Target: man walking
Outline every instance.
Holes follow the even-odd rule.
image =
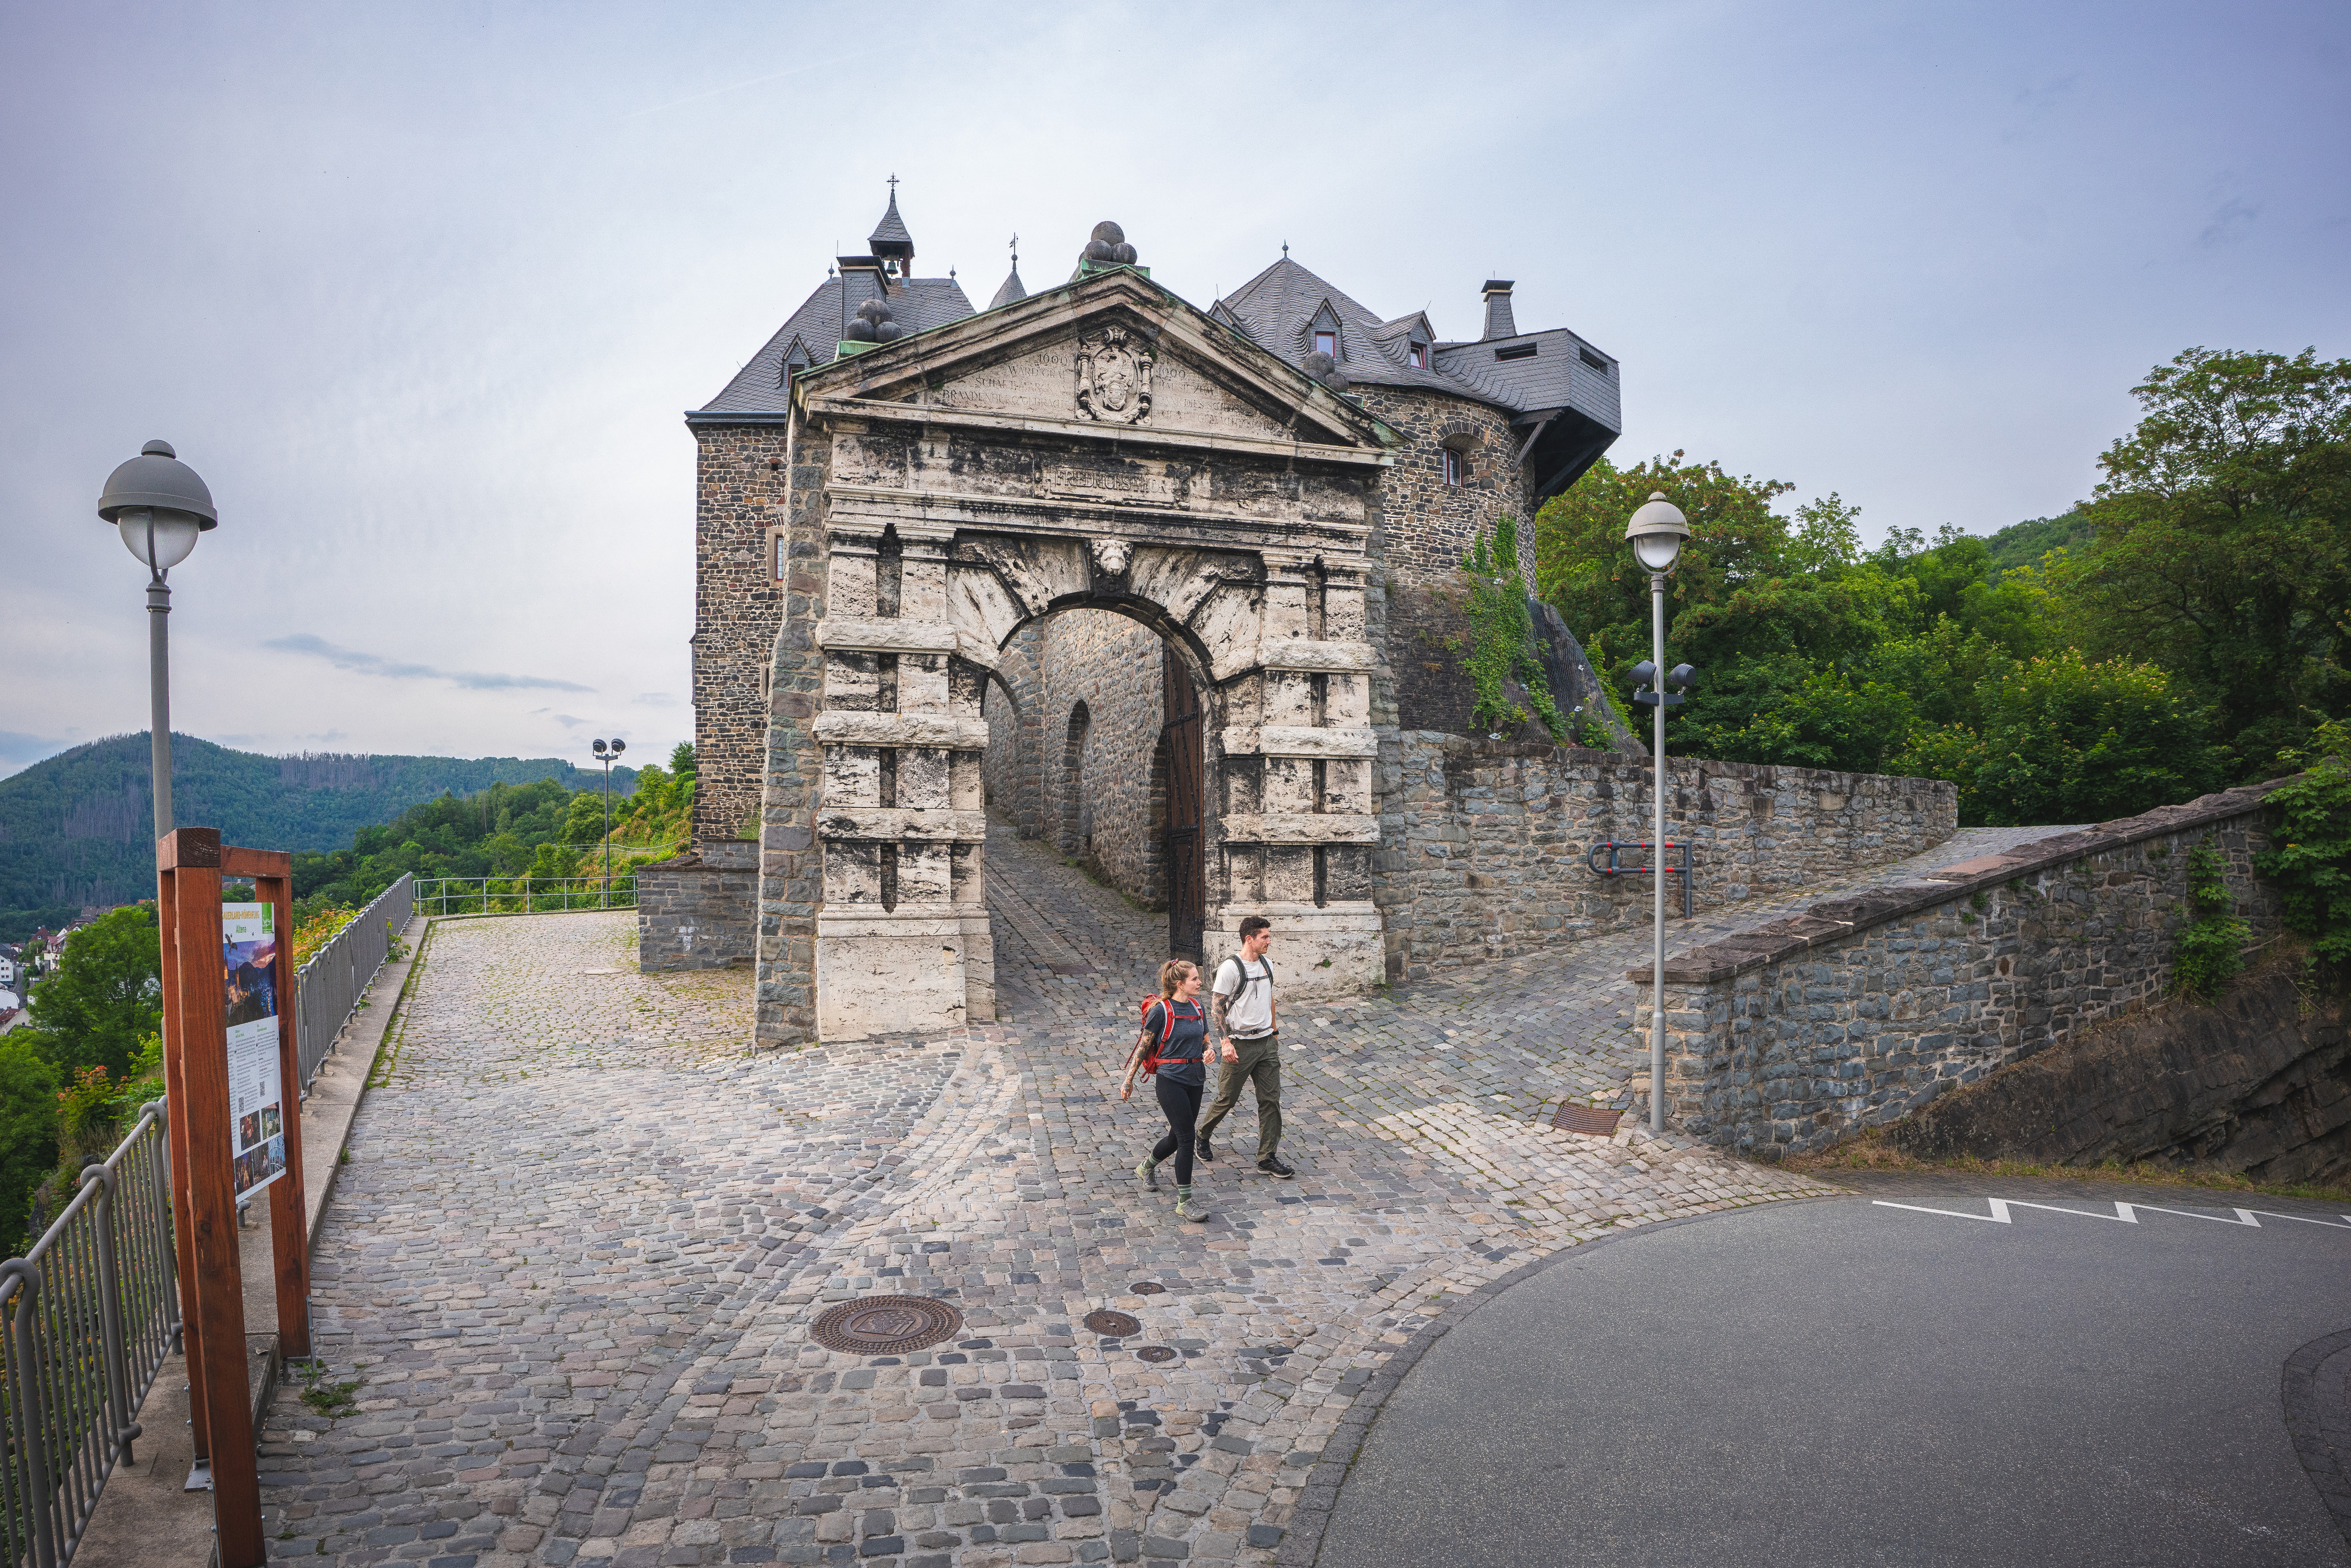
[[[1241,951],[1219,965],[1213,985],[1213,1026],[1226,1044],[1218,1092],[1197,1132],[1196,1158],[1213,1161],[1210,1138],[1217,1125],[1235,1107],[1244,1082],[1253,1083],[1259,1116],[1259,1171],[1286,1180],[1295,1172],[1277,1157],[1281,1133],[1280,1044],[1271,970],[1265,957],[1271,938],[1270,923],[1261,916],[1246,916],[1240,924]]]

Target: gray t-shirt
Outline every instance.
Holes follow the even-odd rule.
[[[1264,961],[1228,957],[1220,964],[1212,988],[1217,996],[1235,998],[1227,1007],[1226,1019],[1231,1036],[1238,1040],[1259,1038],[1274,1031],[1272,980],[1270,967]],[[1244,965],[1249,983],[1243,985]]]

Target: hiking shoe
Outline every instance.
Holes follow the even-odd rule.
[[[1158,1186],[1155,1173],[1156,1162],[1146,1156],[1135,1168],[1135,1174],[1150,1189],[1156,1190]]]
[[[1195,1155],[1197,1160],[1204,1163],[1214,1163],[1215,1156],[1208,1140],[1205,1137],[1200,1137],[1196,1140]]]
[[[1281,1162],[1276,1157],[1269,1155],[1258,1162],[1257,1167],[1260,1172],[1280,1179],[1292,1179],[1295,1174],[1293,1168]]]
[[[1198,1207],[1190,1192],[1186,1189],[1179,1192],[1176,1211],[1180,1219],[1194,1223],[1206,1223],[1214,1216]]]

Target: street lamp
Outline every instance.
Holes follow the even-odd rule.
[[[604,767],[604,852],[603,891],[605,903],[608,907],[611,886],[610,861],[610,790],[611,768],[625,750],[625,742],[618,737],[609,743],[599,737],[592,744],[594,756]]]
[[[209,489],[193,470],[179,461],[171,444],[158,439],[145,444],[140,455],[120,465],[109,477],[99,501],[99,516],[118,527],[124,547],[151,570],[148,601],[151,635],[151,729],[154,834],[158,841],[172,831],[167,618],[171,609],[167,573],[190,555],[201,533],[217,527],[217,517]]]
[[[1635,669],[1636,683],[1646,690],[1635,691],[1635,700],[1655,708],[1653,755],[1656,810],[1655,844],[1651,852],[1653,888],[1653,988],[1651,1059],[1651,1129],[1657,1134],[1664,1130],[1664,1053],[1663,965],[1667,825],[1666,707],[1682,702],[1680,695],[1667,695],[1656,676],[1665,657],[1665,580],[1690,531],[1684,514],[1666,499],[1663,492],[1653,492],[1650,499],[1632,515],[1625,535],[1640,565],[1649,572],[1653,612],[1653,658]],[[1667,677],[1675,685],[1687,686],[1696,673],[1687,664],[1676,667]]]

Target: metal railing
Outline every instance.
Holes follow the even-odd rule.
[[[1656,847],[1651,841],[1609,841],[1594,844],[1587,855],[1588,867],[1602,877],[1612,879],[1621,875],[1648,876],[1657,869],[1651,862],[1650,853]],[[1694,865],[1690,842],[1668,841],[1665,844],[1664,874],[1681,877],[1682,917],[1691,917],[1693,903]],[[1620,863],[1620,853],[1629,850],[1642,851],[1643,862],[1633,866]],[[1670,854],[1677,848],[1681,852],[1681,864],[1673,864]],[[1607,864],[1600,863],[1604,853]]]
[[[342,1027],[356,1010],[366,989],[388,957],[392,943],[414,915],[413,879],[404,873],[303,965],[298,973],[296,1009],[298,1075],[306,1094]]]
[[[142,1429],[134,1417],[180,1333],[174,1266],[164,1102],[143,1105],[139,1122],[106,1161],[84,1168],[79,1190],[27,1256],[0,1264],[0,1437],[5,1437],[5,1464],[0,1464],[0,1534],[12,1566],[54,1568],[71,1560],[112,1468],[129,1459]]]
[[[617,869],[610,883],[600,877],[492,877],[418,879],[413,899],[417,912],[437,915],[535,913],[636,908],[635,868]]]

